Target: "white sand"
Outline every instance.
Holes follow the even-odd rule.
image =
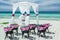
[[[56,21],[56,20],[39,20],[39,24],[45,24],[45,23],[50,23],[52,26],[49,27],[49,30],[50,32],[54,32],[55,34],[49,34],[49,33],[46,33],[47,36],[52,36],[52,39],[49,38],[46,39],[47,38],[39,37],[37,35],[32,35],[31,33],[30,36],[32,36],[33,37],[33,40],[60,40],[60,21]],[[2,23],[2,22],[8,22],[10,19],[0,19],[0,23]],[[21,38],[21,35],[17,36],[15,35],[17,38],[19,38],[19,40],[29,40],[29,39],[24,38],[23,39]],[[36,23],[36,20],[30,20],[30,23],[33,23],[33,24]],[[7,25],[3,25],[1,26],[1,24],[0,24],[0,27],[4,26],[3,27],[6,27]],[[18,24],[21,22],[18,22],[18,20],[16,19],[16,23],[18,23]],[[1,38],[1,34],[0,34],[0,38]],[[14,40],[17,40],[17,39],[14,39]],[[2,39],[0,39],[0,40],[2,40]],[[2,33],[3,36],[3,33]],[[0,29],[1,29],[1,28]],[[19,29],[20,30],[20,29]],[[2,31],[2,30],[1,31]],[[31,39],[30,40],[31,40]]]

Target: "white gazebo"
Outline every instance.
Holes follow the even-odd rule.
[[[21,16],[19,16],[19,19],[20,19],[20,23],[22,23],[23,22],[22,19],[24,19],[25,21],[24,23],[27,25],[29,25],[30,24],[30,19],[29,18],[30,17],[30,9],[32,7],[32,9],[33,9],[36,15],[37,24],[39,24],[39,22],[38,22],[39,20],[38,20],[38,6],[40,5],[35,3],[30,3],[30,2],[18,2],[18,3],[14,3],[12,6],[13,6],[12,9],[13,12],[12,12],[12,19],[10,20],[9,24],[14,24],[15,21],[14,21],[15,12],[18,7],[19,9],[22,14]],[[26,12],[26,18],[24,14],[24,12]],[[24,18],[25,18],[25,19]]]

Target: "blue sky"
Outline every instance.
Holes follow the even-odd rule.
[[[33,2],[39,4],[40,4],[39,9],[41,11],[60,11],[60,0],[32,0],[34,1],[30,0],[0,0],[0,11],[12,11],[12,3],[17,2],[26,1]]]

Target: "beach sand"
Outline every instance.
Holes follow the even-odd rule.
[[[38,35],[35,34],[30,34],[31,37],[29,39],[26,38],[23,38],[23,39],[21,38],[21,35],[18,35],[18,36],[14,35],[14,40],[60,40],[60,21],[59,20],[58,21],[57,20],[39,20],[39,24],[45,24],[45,23],[50,23],[52,26],[49,27],[49,30],[51,33],[46,33],[46,36],[47,36],[46,38],[45,37],[38,37]],[[5,27],[8,26],[8,24],[7,25],[1,24],[2,22],[9,22],[10,19],[0,19],[0,29],[1,29],[1,27]],[[30,22],[31,24],[35,24],[36,23],[36,20],[30,20]],[[15,20],[17,24],[17,23],[20,24],[20,22],[18,21],[18,19]],[[0,34],[0,38],[1,38],[1,35],[3,35],[4,33]],[[6,40],[10,40],[8,37]],[[18,31],[20,31],[19,33],[21,33],[20,29]],[[55,33],[54,35],[53,33]],[[0,40],[2,40],[2,39],[0,39]],[[37,30],[36,31],[37,32]],[[2,30],[1,30],[2,31]]]

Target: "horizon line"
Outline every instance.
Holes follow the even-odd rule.
[[[60,12],[60,11],[38,11],[39,13],[41,12],[45,13],[43,12]],[[7,12],[12,13],[12,11],[11,11],[0,11],[0,13],[9,13]],[[15,13],[22,13],[20,11],[16,11]],[[34,11],[29,11],[32,12],[34,13]]]

